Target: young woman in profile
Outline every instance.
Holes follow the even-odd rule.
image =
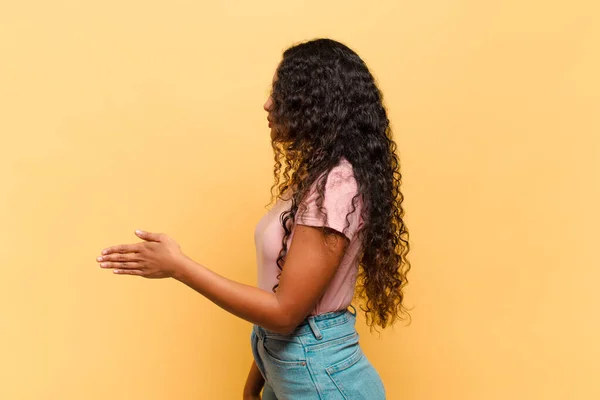
[[[354,298],[360,299],[368,326],[385,328],[407,314],[403,304],[403,290],[410,265],[406,258],[409,249],[408,234],[403,218],[399,163],[381,93],[366,65],[356,53],[341,43],[327,39],[318,39],[296,45],[286,50],[274,76],[271,95],[263,107],[267,112],[275,158],[271,203],[276,202],[257,224],[255,231],[259,287],[248,286],[222,277],[184,255],[175,241],[164,234],[135,231],[143,242],[107,248],[96,261],[117,273],[154,278],[172,277],[180,281],[231,313],[252,323],[251,345],[254,358],[244,389],[243,398],[265,400],[358,399],[377,400],[385,398],[385,389],[379,375],[362,351],[355,326],[356,310],[351,304]]]

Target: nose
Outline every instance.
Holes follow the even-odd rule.
[[[270,112],[271,109],[273,104],[273,101],[271,96],[269,96],[269,97],[265,103],[263,107],[266,112]]]

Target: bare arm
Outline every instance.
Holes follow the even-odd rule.
[[[255,362],[253,360],[245,385],[243,395],[246,397],[251,397],[259,395],[263,387],[265,382],[263,377]]]
[[[247,321],[278,333],[290,333],[308,315],[324,292],[334,275],[342,259],[348,240],[344,235],[336,231],[325,240],[320,228],[301,225],[297,225],[279,281],[277,293],[268,292],[258,288],[233,281],[214,272],[186,257],[182,258],[176,269],[175,278],[201,294],[225,310]]]

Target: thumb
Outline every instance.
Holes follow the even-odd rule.
[[[162,235],[157,233],[153,233],[140,230],[136,230],[135,233],[138,237],[146,241],[156,242],[160,242],[162,237]]]

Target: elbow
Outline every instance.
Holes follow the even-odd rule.
[[[277,319],[276,317],[276,322],[270,330],[276,333],[284,335],[289,335],[293,333],[302,321],[297,318],[292,316],[287,313],[282,313]]]
[[[297,324],[293,324],[291,325],[287,325],[282,327],[278,333],[285,335],[289,335],[293,333],[297,327],[299,325]]]
[[[298,325],[299,324],[287,323],[283,323],[279,322],[279,323],[273,325],[271,329],[270,330],[275,333],[283,335],[288,335],[292,334]]]
[[[304,320],[308,314],[309,310],[304,309],[304,307],[299,307],[298,302],[282,301],[275,295],[276,302],[276,306],[271,309],[270,315],[271,325],[268,329],[277,334],[288,335],[292,334]]]
[[[287,326],[283,327],[279,327],[275,330],[272,331],[274,332],[283,335],[289,335],[293,333],[296,327],[297,326],[289,327],[291,326]]]

